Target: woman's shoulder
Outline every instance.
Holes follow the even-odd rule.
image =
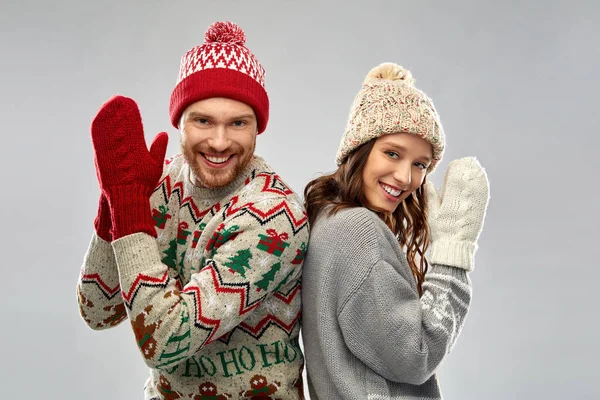
[[[318,240],[322,239],[327,240],[337,239],[341,246],[359,246],[363,248],[375,248],[379,249],[383,243],[389,241],[390,237],[393,239],[393,234],[375,213],[367,208],[360,207],[345,208],[331,214],[331,207],[327,207],[321,211],[314,224],[311,230],[311,240]]]
[[[319,228],[329,230],[333,229],[336,230],[345,231],[349,229],[353,230],[360,230],[373,231],[378,218],[376,214],[367,208],[359,207],[344,208],[332,213],[333,206],[330,206],[323,209],[318,216],[315,222],[315,229]]]

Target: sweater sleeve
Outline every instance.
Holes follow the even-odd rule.
[[[229,215],[212,234],[207,244],[201,270],[192,275],[188,284],[179,291],[176,280],[169,278],[168,267],[161,262],[156,240],[148,235],[141,233],[130,235],[113,242],[126,307],[139,348],[148,366],[167,371],[236,327],[255,310],[268,295],[300,276],[302,262],[297,257],[308,241],[308,229],[296,225],[295,221],[306,220],[304,211],[285,199],[273,198],[244,206]]]
[[[95,330],[103,330],[116,326],[124,320],[127,316],[120,292],[118,271],[113,250],[111,244],[103,240],[94,233],[83,262],[77,284],[77,296],[80,315],[89,327]]]
[[[413,285],[399,274],[397,268],[409,268],[405,265],[394,266],[382,259],[372,264],[360,285],[343,305],[338,317],[344,339],[351,352],[374,371],[391,381],[413,384],[422,384],[432,376],[444,358],[450,351],[461,329],[470,304],[471,292],[470,282],[465,271],[451,267],[434,265],[427,274],[423,287],[423,294],[420,299]]]

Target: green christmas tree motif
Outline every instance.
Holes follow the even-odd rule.
[[[259,288],[256,290],[260,291],[263,290],[267,290],[270,284],[270,282],[273,282],[276,274],[280,269],[281,268],[281,264],[279,262],[271,266],[271,269],[261,276],[264,278],[262,279],[255,283],[255,285]]]
[[[182,279],[184,276],[184,272],[185,268],[184,263],[185,255],[187,250],[184,250],[181,254],[180,258],[180,262],[178,264],[179,268],[180,267],[179,271],[179,275]]]
[[[291,270],[286,276],[273,291],[276,292],[280,290],[288,281],[291,276],[295,273],[295,270]]]
[[[170,268],[175,268],[177,263],[176,260],[177,256],[176,251],[177,253],[177,243],[176,239],[174,239],[169,242],[169,248],[162,252],[164,253],[165,257],[163,257],[161,261]]]
[[[233,273],[238,273],[245,278],[245,268],[250,270],[249,260],[253,257],[249,249],[244,249],[238,251],[235,255],[229,258],[229,262],[225,263],[225,266],[229,267],[230,271]]]

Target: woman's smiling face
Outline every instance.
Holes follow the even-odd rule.
[[[390,213],[394,212],[400,203],[421,185],[426,177],[427,171],[432,159],[432,147],[426,140],[414,134],[402,133],[383,135],[376,140],[370,152],[362,174],[362,186],[364,194],[370,206],[380,209]]]

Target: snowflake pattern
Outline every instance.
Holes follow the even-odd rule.
[[[260,258],[259,257],[257,262],[259,266],[261,269],[265,269],[269,267],[272,261],[271,262],[271,257],[272,256],[268,255]]]
[[[264,306],[269,312],[274,314],[279,312],[279,307],[277,303],[273,301],[269,301],[265,300],[263,303]]]

